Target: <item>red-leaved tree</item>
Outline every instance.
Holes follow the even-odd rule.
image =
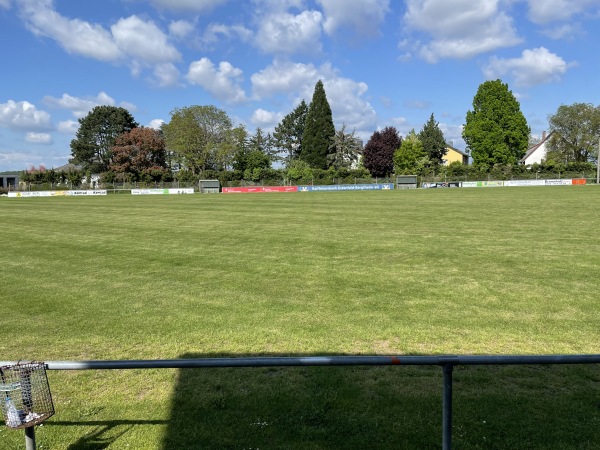
[[[109,166],[110,170],[123,177],[135,181],[159,181],[167,172],[165,142],[160,131],[145,127],[138,127],[115,138],[115,144],[112,149],[112,158]]]
[[[383,177],[391,175],[394,171],[394,164],[393,157],[396,150],[401,146],[402,140],[398,132],[395,127],[389,126],[380,131],[375,131],[364,148],[363,153],[363,165],[370,172],[373,177]]]

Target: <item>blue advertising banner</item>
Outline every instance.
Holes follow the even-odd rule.
[[[394,183],[381,183],[379,184],[370,184],[342,185],[338,185],[298,186],[298,192],[306,192],[313,191],[311,192],[322,191],[350,191],[373,190],[394,190]]]

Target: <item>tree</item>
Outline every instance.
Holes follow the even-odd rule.
[[[400,147],[394,154],[394,163],[395,173],[400,174],[422,174],[426,166],[430,164],[429,158],[422,142],[413,129],[403,141]]]
[[[335,134],[335,128],[333,122],[331,109],[326,96],[322,81],[320,79],[315,86],[313,97],[308,109],[302,142],[300,158],[307,162],[313,168],[327,169],[327,155],[329,154],[330,142],[331,137]]]
[[[302,146],[302,139],[304,132],[308,107],[303,99],[300,104],[291,112],[285,116],[275,129],[273,133],[273,145],[284,154],[283,161],[287,167],[291,161],[299,157]]]
[[[248,179],[253,178],[246,175],[262,169],[269,169],[271,166],[271,157],[268,153],[272,147],[270,134],[265,135],[260,127],[256,129],[254,135],[249,138],[244,146],[240,148],[235,157],[234,165],[234,169],[244,173],[244,177]]]
[[[268,157],[270,163],[274,162],[278,160],[277,153],[274,149],[272,136],[268,133],[265,135],[262,129],[259,126],[256,130],[254,135],[250,138],[248,143],[250,151],[256,151],[260,152],[264,154]]]
[[[394,163],[393,158],[396,151],[402,145],[402,140],[398,132],[395,127],[388,126],[381,131],[375,131],[365,146],[363,153],[363,166],[375,177],[383,177],[388,176],[394,172]]]
[[[144,127],[138,127],[117,137],[114,145],[112,149],[113,157],[109,167],[111,171],[124,176],[122,178],[134,181],[151,180],[160,180],[166,173],[166,152],[164,139],[160,131]]]
[[[328,164],[337,170],[342,168],[349,169],[357,162],[362,147],[361,142],[355,135],[355,130],[350,133],[345,133],[346,126],[344,123],[341,129],[337,131],[331,139],[330,146],[330,151],[328,157]]]
[[[213,105],[205,106],[194,105],[189,107],[177,108],[172,111],[170,122],[162,125],[162,129],[168,150],[174,153],[175,158],[181,166],[191,171],[194,175],[209,169],[217,169],[220,164],[222,151],[231,149],[232,135],[232,123],[226,112],[217,108]]]
[[[443,165],[443,158],[447,152],[447,144],[442,131],[439,127],[439,123],[435,121],[433,112],[428,121],[424,126],[423,129],[419,132],[418,137],[423,146],[423,149],[432,165],[437,166]]]
[[[548,115],[550,130],[554,132],[550,138],[547,160],[554,159],[558,162],[586,162],[597,159],[598,141],[600,137],[600,106],[595,107],[591,104],[581,103],[575,103],[571,105],[561,105],[555,114]]]
[[[479,166],[486,165],[490,167],[496,164],[513,164],[518,162],[526,152],[530,130],[525,118],[520,109],[519,103],[509,89],[507,84],[503,84],[500,79],[495,81],[486,81],[480,85],[473,101],[473,110],[467,112],[465,125],[463,129],[463,138],[467,144],[467,148],[471,150],[474,165]]]
[[[106,171],[111,161],[111,150],[117,136],[130,131],[138,126],[133,117],[127,110],[121,107],[107,106],[96,106],[84,117],[79,119],[79,128],[76,134],[76,138],[72,140],[70,145],[72,157],[69,162],[81,166],[83,170],[98,173]]]

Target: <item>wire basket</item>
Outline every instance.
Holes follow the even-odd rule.
[[[45,364],[38,362],[26,362],[13,365],[0,367],[0,405],[5,423],[9,428],[20,429],[36,425],[51,417],[54,413],[54,407],[47,378]]]

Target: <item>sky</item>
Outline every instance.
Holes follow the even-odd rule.
[[[466,149],[460,133],[480,83],[501,78],[518,100],[534,136],[539,137],[548,127],[547,117],[561,106],[581,102],[597,105],[600,88],[600,0],[145,0],[0,0],[0,172],[39,167],[54,168],[66,164],[79,122],[94,106],[107,105],[126,107],[140,125],[159,128],[174,109],[194,105],[214,105],[227,112],[235,125],[243,123],[252,135],[258,126],[268,133],[304,99],[309,104],[317,81],[322,79],[337,130],[344,124],[366,143],[374,131],[393,125],[404,137],[413,129],[418,132],[433,113],[448,142],[460,149]]]

